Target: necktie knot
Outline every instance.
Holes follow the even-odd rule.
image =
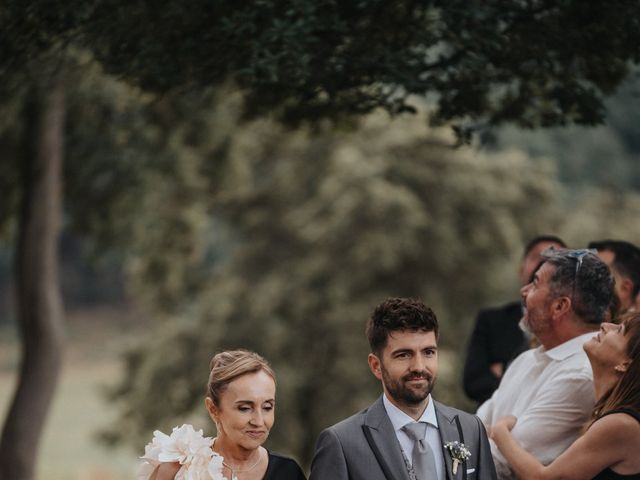
[[[413,423],[409,423],[404,426],[403,429],[407,434],[414,442],[416,441],[420,442],[424,441],[426,433],[427,427],[427,423],[423,422],[415,422]]]

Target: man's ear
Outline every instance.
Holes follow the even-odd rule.
[[[371,371],[377,379],[382,380],[381,363],[380,359],[375,355],[375,354],[371,353],[368,356],[368,363]]]
[[[554,318],[558,318],[563,315],[564,315],[570,311],[572,307],[572,298],[565,296],[560,296],[553,300],[552,305],[552,314]]]
[[[620,277],[621,281],[619,282],[620,288],[621,297],[628,300],[632,305],[634,300],[632,295],[633,289],[633,282],[628,278],[624,277]]]

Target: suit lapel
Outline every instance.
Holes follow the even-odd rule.
[[[382,396],[369,408],[362,428],[366,438],[385,475],[388,480],[409,480],[408,471],[401,452],[401,448],[393,427],[384,407]]]
[[[445,447],[445,443],[456,441],[462,442],[456,424],[456,415],[448,412],[446,407],[434,401],[434,404],[443,453],[443,456],[448,480],[462,480],[465,468],[465,464],[460,464],[454,476],[452,468],[453,461],[451,454]]]

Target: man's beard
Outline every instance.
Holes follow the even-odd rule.
[[[525,311],[521,320],[521,325],[524,326],[525,331],[536,337],[547,332],[551,327],[551,320],[548,316],[547,312],[550,307],[550,301],[545,301],[543,306],[531,309],[526,307],[526,304],[524,305]]]
[[[386,389],[390,396],[397,401],[407,405],[418,405],[424,401],[430,394],[435,383],[435,377],[426,371],[420,372],[413,372],[403,377],[397,381],[391,379],[385,367],[381,364],[382,379]],[[413,388],[406,386],[407,382],[416,379],[426,379],[425,386],[420,388]]]

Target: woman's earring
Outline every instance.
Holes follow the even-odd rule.
[[[626,364],[625,366],[621,365],[616,365],[614,368],[616,372],[622,373],[626,372],[627,368],[626,369]]]

